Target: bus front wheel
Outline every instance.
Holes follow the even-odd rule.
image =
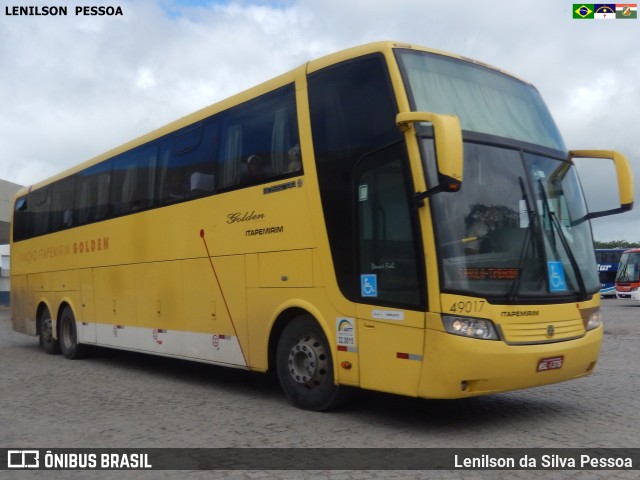
[[[39,327],[39,344],[47,354],[56,354],[60,352],[59,342],[53,335],[53,322],[48,308],[44,308],[40,314],[38,319]]]
[[[311,316],[304,316],[294,320],[286,326],[278,342],[276,359],[277,365],[277,374],[282,388],[287,398],[296,406],[305,410],[322,411],[334,407],[344,399],[344,391],[334,383],[333,365],[330,347],[323,330]]]
[[[69,306],[65,306],[62,312],[59,323],[59,333],[60,347],[64,356],[69,359],[78,359],[86,356],[87,350],[87,346],[78,343],[77,338],[77,329],[74,315]]]

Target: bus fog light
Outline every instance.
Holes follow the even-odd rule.
[[[484,319],[443,315],[443,320],[445,331],[452,334],[480,339],[495,340],[499,340],[495,327],[491,321]]]

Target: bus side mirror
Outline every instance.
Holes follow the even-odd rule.
[[[400,112],[396,118],[396,125],[405,132],[413,128],[414,123],[428,122],[433,125],[439,186],[421,194],[421,198],[425,198],[430,195],[441,191],[455,192],[461,188],[463,173],[463,150],[462,131],[458,117],[454,115],[446,115],[429,112]]]
[[[613,161],[615,167],[618,185],[619,207],[607,210],[588,212],[587,219],[596,218],[625,212],[631,210],[633,206],[633,175],[627,158],[618,152],[605,150],[573,150],[568,153],[571,160],[578,158],[608,159]]]

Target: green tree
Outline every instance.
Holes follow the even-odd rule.
[[[626,240],[615,240],[613,241],[594,241],[594,247],[597,249],[603,249],[624,248],[635,248],[640,247],[640,242],[630,242]]]

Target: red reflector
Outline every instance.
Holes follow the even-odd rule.
[[[339,345],[337,347],[338,352],[339,351],[347,351],[347,346]]]
[[[409,354],[407,353],[397,352],[396,356],[400,359],[409,359]]]

